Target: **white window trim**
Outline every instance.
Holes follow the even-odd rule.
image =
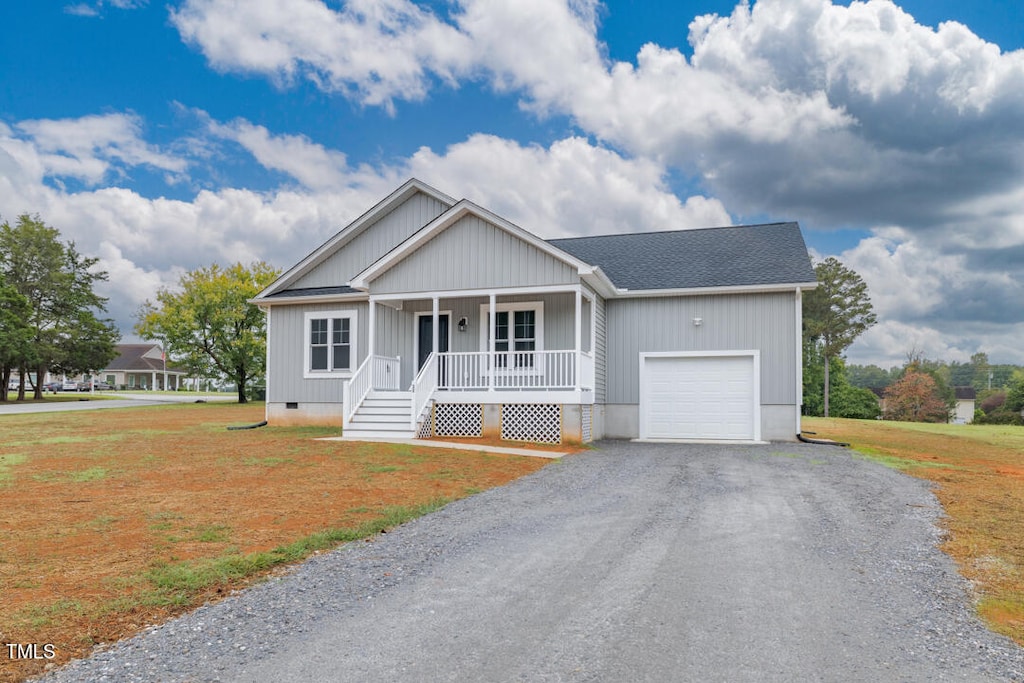
[[[334,379],[351,377],[355,370],[359,366],[357,349],[358,331],[357,326],[358,322],[357,309],[337,309],[326,311],[308,311],[304,313],[303,350],[303,376],[307,379]],[[311,361],[311,344],[310,321],[314,319],[325,319],[344,318],[349,319],[350,347],[350,369],[344,370],[330,370],[314,371],[310,369]],[[331,332],[329,328],[329,348]],[[329,368],[332,363],[329,359]]]
[[[531,310],[535,311],[535,351],[544,351],[544,303],[540,301],[532,301],[530,302],[513,302],[496,304],[495,312],[509,312]],[[488,315],[490,311],[489,303],[480,304],[480,319],[479,347],[481,351],[489,351],[488,339],[489,331]],[[510,315],[510,330],[512,325]],[[510,338],[510,343],[514,340]]]

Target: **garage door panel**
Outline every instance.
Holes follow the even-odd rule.
[[[649,438],[684,439],[754,439],[755,401],[754,360],[752,356],[644,357],[645,369],[641,397],[645,434]]]

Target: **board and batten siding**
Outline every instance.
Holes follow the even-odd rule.
[[[450,207],[430,196],[418,192],[364,229],[354,238],[326,260],[288,286],[294,289],[345,285],[351,278],[411,236]]]
[[[270,309],[270,330],[268,356],[268,376],[273,379],[269,384],[267,402],[280,403],[290,402],[309,403],[342,403],[344,378],[314,379],[304,379],[305,346],[305,313],[310,312],[344,310],[357,310],[356,328],[357,359],[354,368],[366,358],[368,340],[367,323],[368,308],[366,302],[351,302],[346,303],[275,306]]]
[[[651,298],[645,299],[619,299],[606,302],[607,322],[607,391],[605,402],[609,404],[637,404],[639,400],[639,352],[750,350],[759,350],[761,354],[761,405],[798,405],[802,402],[797,385],[797,349],[795,292],[776,293]],[[693,318],[701,318],[701,326],[694,325]]]
[[[595,402],[599,404],[607,403],[607,335],[606,308],[605,299],[588,289],[595,300],[594,313],[596,317],[595,324],[595,338],[593,347],[595,355]]]
[[[370,294],[387,294],[408,292],[574,284],[580,281],[575,268],[502,229],[473,215],[466,215],[375,279],[370,285]]]

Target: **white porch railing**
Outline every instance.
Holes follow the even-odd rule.
[[[576,352],[572,350],[532,351],[497,352],[492,355],[488,352],[443,353],[438,355],[438,390],[523,390],[569,390],[577,388],[576,375]],[[592,354],[585,353],[581,356],[580,389],[593,389],[594,377]]]
[[[416,430],[419,417],[431,399],[438,385],[438,354],[431,352],[412,384],[412,412],[410,420],[410,428]]]
[[[353,416],[371,390],[399,390],[401,357],[392,358],[383,356],[369,355],[343,387],[343,429],[347,428]]]

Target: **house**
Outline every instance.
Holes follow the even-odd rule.
[[[975,412],[976,396],[976,391],[973,387],[967,386],[958,386],[954,388],[956,404],[953,416],[953,422],[959,424],[968,424],[973,422]]]
[[[267,420],[272,424],[338,424],[348,437],[499,436],[504,439],[549,442],[618,438],[759,441],[794,440],[801,427],[801,294],[817,284],[799,227],[795,223],[545,240],[468,200],[456,200],[413,178],[284,273],[252,301],[267,313]]]
[[[159,344],[145,343],[143,344],[120,344],[116,346],[117,356],[103,369],[95,373],[96,378],[120,389],[137,389],[176,390],[180,388],[187,377],[187,371],[172,363],[165,363],[162,349]]]

